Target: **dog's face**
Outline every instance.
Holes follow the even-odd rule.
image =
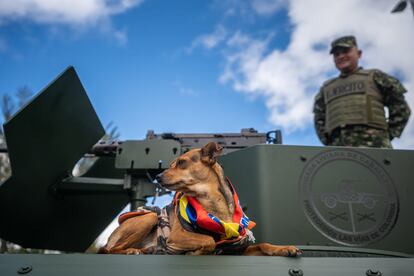
[[[222,149],[217,143],[211,142],[200,149],[194,149],[187,152],[174,160],[170,165],[170,167],[157,177],[158,181],[162,183],[160,184],[169,190],[180,191],[188,194],[192,194],[196,195],[202,193],[208,193],[211,187],[210,186],[217,182],[218,176],[222,175],[223,172],[220,166],[216,161],[216,157],[221,153]]]

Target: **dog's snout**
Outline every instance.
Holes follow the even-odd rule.
[[[162,181],[162,177],[163,173],[161,173],[157,175],[156,176],[155,178],[158,183],[161,183]]]

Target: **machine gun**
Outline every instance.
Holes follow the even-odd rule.
[[[223,150],[222,153],[224,154],[245,148],[251,146],[259,144],[282,144],[282,135],[280,130],[276,130],[265,133],[258,133],[258,131],[253,128],[243,128],[240,133],[182,133],[178,134],[174,133],[165,133],[157,134],[152,130],[148,130],[146,136],[145,140],[150,141],[171,140],[179,142],[180,146],[180,155],[194,148],[200,148],[210,142],[215,142],[222,146]],[[117,150],[123,142],[121,141],[100,141],[93,146],[89,153],[94,156],[116,156]],[[0,148],[0,151],[7,152],[7,148]]]

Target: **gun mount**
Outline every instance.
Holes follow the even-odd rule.
[[[8,151],[12,168],[12,176],[0,185],[0,237],[26,247],[83,252],[123,208],[130,202],[132,208],[145,204],[148,197],[165,192],[158,189],[152,181],[153,176],[167,167],[171,161],[185,151],[214,140],[226,149],[219,161],[236,188],[248,215],[256,220],[255,236],[258,241],[297,245],[306,252],[301,259],[238,257],[227,256],[194,258],[181,256],[110,256],[70,254],[52,258],[41,255],[13,256],[0,254],[0,270],[7,275],[37,272],[45,274],[63,271],[67,274],[97,274],[110,275],[121,272],[126,275],[138,274],[177,275],[197,273],[201,275],[224,274],[250,275],[258,272],[262,275],[330,275],[334,269],[337,275],[390,275],[412,274],[414,247],[411,237],[414,227],[411,217],[414,205],[411,199],[414,195],[412,181],[414,174],[410,167],[414,160],[414,151],[356,148],[281,146],[281,132],[259,133],[252,129],[244,129],[240,133],[202,134],[148,133],[145,140],[110,142],[98,142],[104,134],[104,130],[74,69],[70,67],[43,90],[4,125]],[[84,155],[98,157],[89,170],[81,176],[73,176],[72,169]],[[319,257],[327,257],[322,263]]]

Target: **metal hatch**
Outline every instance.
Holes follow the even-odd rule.
[[[69,67],[38,94],[23,108],[4,124],[5,133],[12,170],[12,176],[0,186],[0,236],[4,239],[18,244],[24,247],[39,248],[49,248],[67,251],[84,251],[128,202],[128,197],[124,193],[114,194],[90,194],[60,195],[54,193],[53,187],[65,177],[69,175],[76,162],[103,136],[105,132],[73,67]]]

